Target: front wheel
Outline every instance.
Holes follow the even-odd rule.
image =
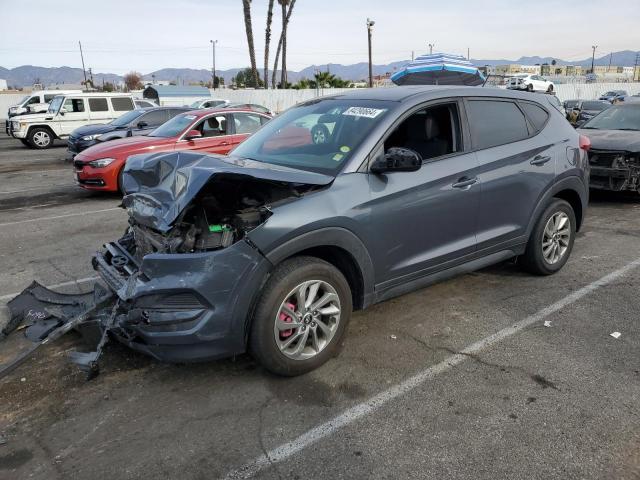
[[[29,144],[32,148],[39,149],[46,149],[52,146],[53,142],[53,136],[50,130],[46,128],[33,128],[29,130],[27,138]]]
[[[576,221],[573,209],[569,203],[560,199],[556,199],[547,207],[536,223],[528,242],[525,253],[521,258],[521,264],[529,272],[540,275],[550,275],[560,270],[568,260],[574,243],[576,228]]]
[[[249,350],[253,357],[270,372],[285,376],[293,376],[306,373],[320,366],[338,353],[352,312],[352,300],[350,287],[342,273],[332,265],[317,257],[293,257],[279,265],[264,287],[254,313],[249,339]]]

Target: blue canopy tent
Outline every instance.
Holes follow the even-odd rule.
[[[391,76],[392,82],[398,85],[457,85],[476,86],[484,84],[485,80],[484,75],[463,56],[439,53],[437,54],[419,56],[413,61]]]

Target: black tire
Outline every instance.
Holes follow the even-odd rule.
[[[529,92],[533,92],[533,86],[532,84],[528,84],[526,90]]]
[[[329,142],[330,133],[326,125],[322,124],[317,124],[311,128],[312,143],[317,144],[321,144]]]
[[[27,137],[28,144],[31,148],[38,149],[45,149],[49,148],[53,145],[54,141],[54,136],[51,131],[47,128],[41,127],[30,128]]]
[[[28,140],[24,139],[20,139],[21,143],[26,146],[29,147],[30,147],[30,142],[29,144]]]
[[[250,354],[267,370],[275,374],[285,376],[296,376],[314,370],[339,353],[344,335],[352,312],[352,298],[349,284],[341,272],[331,264],[315,257],[301,256],[286,260],[278,266],[263,288],[254,312],[251,325],[248,345]],[[277,345],[274,331],[276,319],[281,305],[288,297],[289,293],[302,283],[311,280],[317,280],[328,283],[338,295],[340,306],[340,316],[333,336],[320,351],[310,358],[304,359],[293,359],[285,355]]]
[[[531,273],[538,275],[550,275],[555,273],[561,269],[569,259],[574,244],[576,229],[576,220],[574,211],[570,204],[564,200],[554,198],[550,205],[546,208],[536,223],[530,237],[524,254],[520,259],[520,263],[524,269]],[[551,218],[559,212],[565,213],[568,218],[569,224],[569,237],[564,254],[554,263],[550,263],[543,255],[543,239],[545,227]]]
[[[553,86],[554,85],[549,85],[548,90],[547,88],[547,93],[552,93],[554,89]]]
[[[118,174],[118,190],[120,194],[124,197],[126,193],[123,186],[123,179],[124,165],[120,170]]]

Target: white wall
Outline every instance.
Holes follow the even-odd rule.
[[[315,98],[319,95],[323,96],[342,93],[354,89],[322,89],[318,91],[314,89],[296,90],[241,90],[220,89],[211,91],[211,97],[227,99],[233,102],[261,104],[276,112],[280,112],[298,103]],[[570,99],[595,99],[608,90],[625,90],[630,94],[640,94],[640,83],[635,83],[603,83],[581,84],[557,84],[555,88],[557,97],[562,101]],[[17,103],[26,94],[20,93],[18,94],[0,94],[0,119],[5,119],[9,107]]]

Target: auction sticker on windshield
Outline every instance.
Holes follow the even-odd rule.
[[[379,109],[363,107],[358,107],[354,106],[349,108],[343,112],[343,115],[371,118],[375,118],[382,113],[386,111],[386,109]]]

